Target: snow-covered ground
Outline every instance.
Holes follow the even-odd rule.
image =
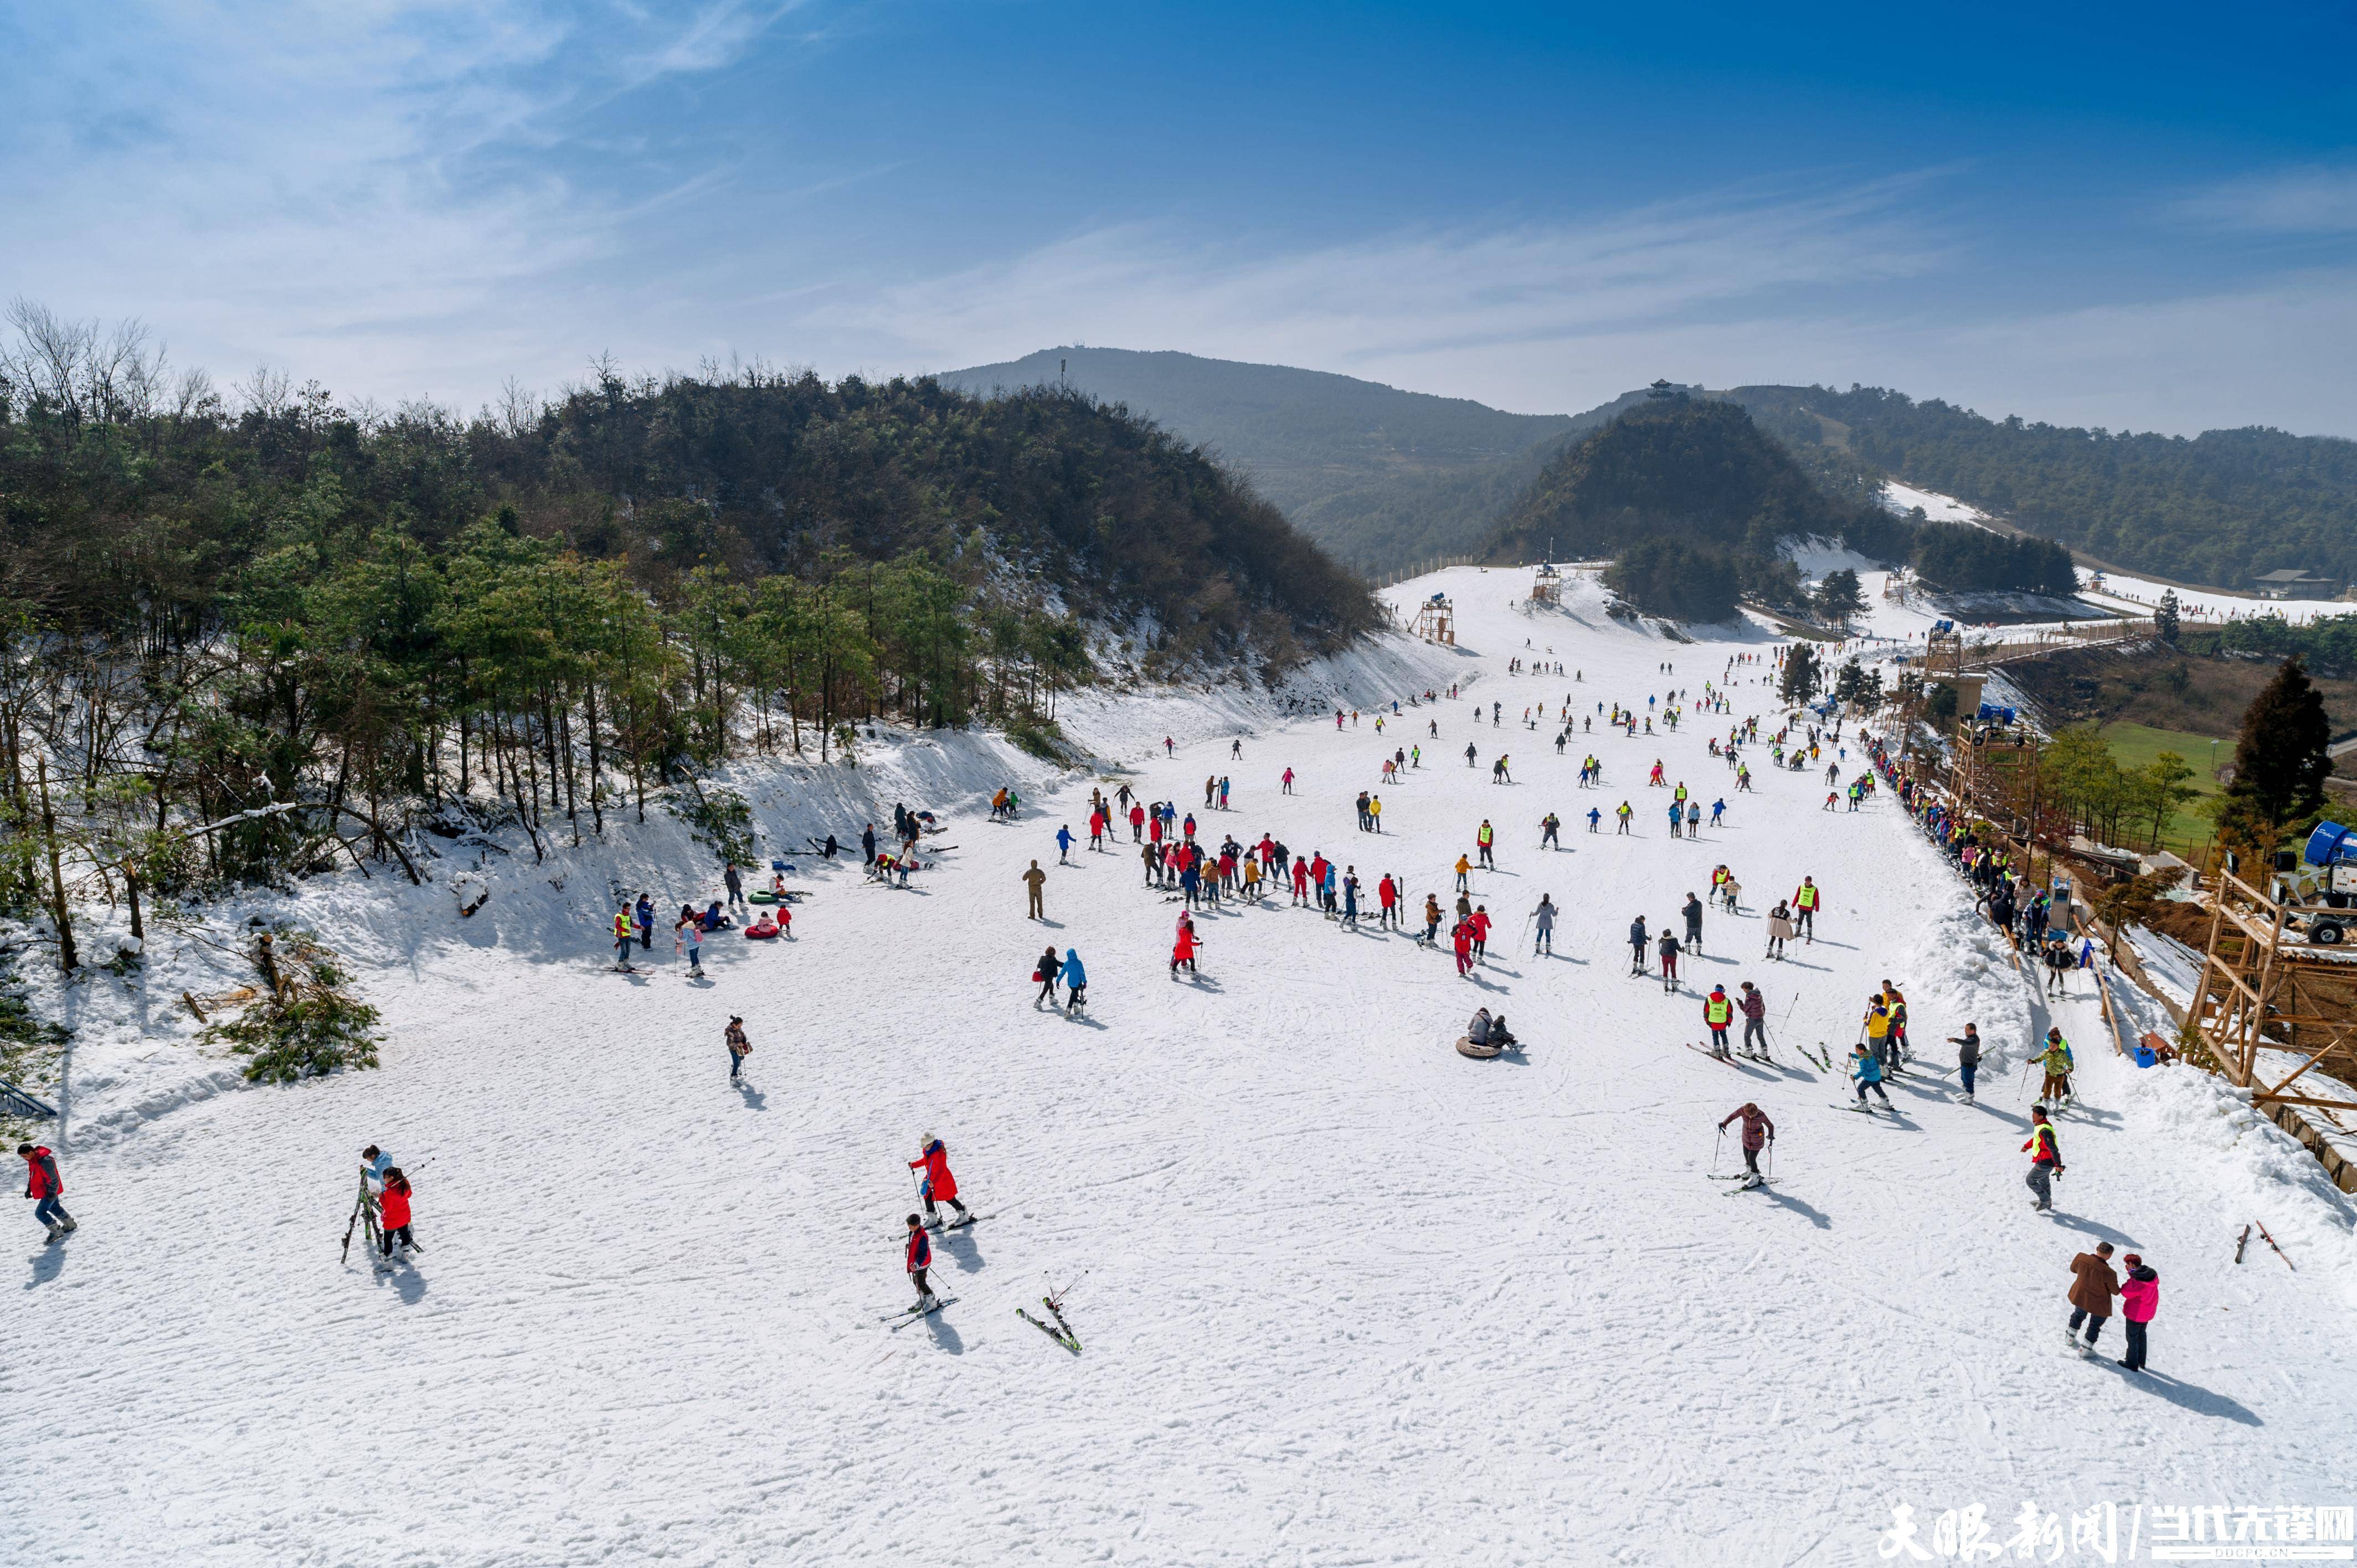
[[[804,857],[792,944],[715,940],[703,987],[659,944],[649,973],[608,971],[609,885],[670,902],[714,892],[710,864],[666,818],[550,856],[489,854],[490,904],[461,921],[447,886],[322,878],[290,907],[344,947],[387,1023],[382,1069],[284,1090],[249,1090],[186,1044],[174,941],[158,937],[146,987],[103,973],[69,989],[85,1026],[55,1144],[81,1230],[54,1249],[18,1216],[22,1289],[0,1326],[0,1384],[17,1429],[0,1481],[5,1561],[50,1563],[1843,1563],[1876,1562],[1901,1506],[1930,1542],[1941,1511],[1984,1505],[2001,1541],[2025,1501],[2064,1517],[2108,1503],[2153,1507],[2348,1505],[2357,1266],[2351,1206],[2285,1135],[2190,1069],[2139,1072],[2113,1055],[2086,983],[2049,1013],[1892,801],[1827,813],[1823,777],[1768,772],[1694,843],[1667,838],[1652,760],[1712,800],[1733,784],[1696,714],[1679,734],[1547,745],[1557,712],[1699,690],[1737,651],[1773,657],[1756,627],[1686,644],[1614,622],[1584,580],[1560,612],[1521,612],[1522,575],[1460,569],[1390,590],[1455,596],[1458,650],[1386,644],[1320,674],[1361,720],[1291,719],[1240,689],[1084,700],[1066,718],[1103,767],[1064,776],[985,737],[883,736],[853,771],[747,763],[732,776],[777,848],[910,804],[946,812],[942,848],[905,893]],[[1490,819],[1501,864],[1470,884],[1500,928],[1475,979],[1405,939],[1278,905],[1205,915],[1200,979],[1166,971],[1176,906],[1144,887],[1134,851],[1057,859],[1051,833],[1119,778],[1229,831],[1450,897],[1449,866]],[[1662,922],[1724,862],[1746,887],[1740,916],[1710,915],[1692,979],[1764,987],[1778,1067],[1706,1060],[1699,993],[1628,976],[1629,918]],[[2163,1278],[2148,1377],[2063,1348],[2070,1258],[2102,1238],[2144,1252]],[[1887,977],[1906,989],[1926,1070],[1894,1087],[1898,1121],[1857,1117],[1796,1047],[1847,1046],[1867,991]],[[939,1244],[946,1311],[897,1330],[909,1159],[938,1133],[983,1223]],[[2052,1017],[2079,1046],[2084,1105],[2065,1117],[2058,1213],[2034,1217],[2022,1181],[2027,1099],[2010,1062]],[[385,1275],[337,1259],[359,1146],[372,1141],[416,1172],[420,1261]],[[1718,1120],[1753,1099],[1779,1125],[1770,1188],[1730,1194]],[[1079,946],[1092,980],[1085,1019],[1033,1008],[1028,974],[1043,943]],[[1761,909],[1809,874],[1828,896],[1817,941],[1763,962]],[[2000,1053],[1976,1106],[1959,1103],[1946,1037],[1973,1018]],[[1473,1063],[1449,1048],[1477,1004],[1506,1012],[1528,1053]],[[1014,1316],[1070,1281],[1075,1356]],[[1552,958],[1530,953],[1523,919],[1544,891],[1564,908]],[[729,1088],[720,1032],[732,1013],[751,1031],[750,1084]],[[1026,787],[1022,822],[986,822],[980,794],[1004,778]],[[1384,717],[1377,703],[1456,678],[1468,696]],[[2298,1265],[2230,1257],[2255,1218]],[[1755,665],[1734,675],[1735,716],[1773,710]],[[1024,920],[1020,872],[1046,865],[1046,929]],[[1384,796],[1381,838],[1354,830],[1352,796]],[[1379,758],[1415,746],[1422,764],[1387,789]],[[1603,758],[1605,789],[1575,788],[1581,750]],[[1213,775],[1233,779],[1233,811],[1202,809]],[[1585,829],[1627,798],[1632,834]],[[1566,820],[1559,853],[1536,848],[1548,811]],[[1552,651],[1566,676],[1509,674]]]

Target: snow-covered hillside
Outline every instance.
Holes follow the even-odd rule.
[[[21,1290],[0,1326],[0,1378],[16,1431],[0,1478],[5,1561],[50,1563],[1844,1563],[1874,1562],[1902,1506],[1930,1543],[1941,1512],[1984,1505],[2001,1540],[2025,1501],[2061,1516],[2115,1504],[2346,1506],[2357,1274],[2350,1206],[2284,1135],[2189,1069],[2139,1072],[2114,1056],[2085,982],[2049,1012],[1889,796],[1829,813],[1822,769],[1736,792],[1698,713],[1677,734],[1548,745],[1556,718],[1729,680],[1734,718],[1772,711],[1758,628],[1685,644],[1613,622],[1584,581],[1560,612],[1524,613],[1523,574],[1463,569],[1393,588],[1395,603],[1454,595],[1459,648],[1388,644],[1325,674],[1359,720],[1281,719],[1265,697],[1232,690],[1085,703],[1068,723],[1107,760],[1102,775],[1063,774],[977,737],[882,739],[856,772],[747,766],[735,776],[775,846],[887,818],[895,798],[946,813],[940,848],[906,892],[803,857],[792,943],[714,940],[700,986],[660,942],[639,975],[608,969],[609,882],[671,905],[716,893],[714,868],[667,820],[551,859],[492,855],[490,904],[461,922],[448,889],[333,880],[296,902],[356,960],[387,1027],[382,1070],[177,1101],[168,1088],[217,1069],[137,1029],[167,1026],[167,950],[144,998],[110,975],[80,985],[94,1064],[52,1130],[80,1232],[53,1248],[17,1213]],[[1059,865],[1052,832],[1119,781],[1249,842],[1263,833],[1449,900],[1452,864],[1492,822],[1500,864],[1470,880],[1499,929],[1475,976],[1368,919],[1356,933],[1286,902],[1204,914],[1200,976],[1168,972],[1176,903],[1146,887],[1128,841]],[[1662,924],[1725,863],[1745,887],[1740,915],[1710,914],[1691,982],[1764,988],[1778,1065],[1726,1065],[1700,1055],[1702,996],[1629,975],[1629,919]],[[2071,1257],[2101,1239],[2143,1252],[2162,1278],[2148,1376],[2063,1348]],[[1907,992],[1924,1069],[1893,1087],[1897,1120],[1857,1116],[1799,1047],[1846,1048],[1868,991],[1887,977]],[[2057,1213],[2033,1216],[2022,1180],[2027,1097],[2009,1060],[2052,1020],[2078,1045],[2084,1104],[2066,1115]],[[938,1133],[982,1222],[936,1242],[946,1310],[898,1328],[910,1159]],[[383,1274],[338,1258],[360,1146],[373,1141],[414,1174],[420,1260]],[[1718,1120],[1749,1099],[1779,1127],[1769,1188],[1731,1193]],[[1762,909],[1810,875],[1827,894],[1816,941],[1764,961]],[[1083,954],[1091,1004],[1079,1020],[1033,1005],[1032,963],[1047,942]],[[1727,817],[1676,843],[1643,776],[1656,758]],[[1480,1063],[1450,1048],[1476,1004],[1505,1012],[1528,1051]],[[2003,1054],[1963,1105],[1945,1038],[1971,1019]],[[1065,1283],[1076,1355],[1016,1316]],[[1524,919],[1544,892],[1565,909],[1550,957],[1532,954]],[[737,1014],[752,1036],[748,1084],[730,1087],[721,1030]],[[1002,778],[1026,789],[1020,822],[988,822],[980,795]],[[2235,1267],[2234,1234],[2264,1220],[2299,1271],[2258,1246]],[[1024,919],[1022,870],[1045,865],[1045,926]],[[1381,836],[1353,827],[1359,790],[1383,797]],[[1456,679],[1467,696],[1407,708],[1410,692]],[[1380,759],[1415,746],[1421,762],[1386,787]],[[1576,788],[1582,750],[1603,759],[1605,788]],[[1225,775],[1233,810],[1204,810],[1204,779]],[[1564,676],[1509,673],[1512,659],[1563,660]],[[1536,847],[1548,811],[1566,819],[1561,851]]]

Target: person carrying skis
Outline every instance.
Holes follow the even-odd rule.
[[[2035,1106],[2031,1112],[2032,1126],[2029,1139],[2020,1147],[2031,1155],[2031,1165],[2024,1181],[2036,1196],[2033,1212],[2050,1211],[2052,1208],[2051,1180],[2066,1169],[2060,1156],[2058,1137],[2044,1106]]]
[[[1853,1047],[1850,1074],[1857,1082],[1857,1111],[1871,1114],[1871,1109],[1867,1102],[1867,1095],[1869,1089],[1882,1100],[1885,1108],[1896,1112],[1882,1084],[1883,1071],[1880,1064],[1862,1042]]]
[[[381,1257],[389,1264],[395,1238],[400,1240],[405,1255],[417,1250],[411,1229],[413,1187],[401,1169],[390,1166],[384,1174],[383,1186],[378,1196]]]
[[[1724,1059],[1731,1059],[1727,1039],[1727,1034],[1734,1015],[1734,1004],[1720,985],[1715,985],[1705,1000],[1703,1007],[1705,1021],[1710,1034],[1710,1054]]]
[[[1535,927],[1534,956],[1543,953],[1552,955],[1552,933],[1557,911],[1549,895],[1544,894],[1533,916]]]
[[[1650,942],[1645,918],[1641,915],[1633,919],[1628,933],[1628,940],[1632,951],[1632,967],[1631,972],[1632,976],[1641,976],[1645,972],[1647,951]]]
[[[1722,1133],[1727,1125],[1739,1118],[1742,1122],[1740,1140],[1746,1165],[1746,1187],[1758,1186],[1764,1180],[1758,1163],[1760,1151],[1775,1138],[1775,1128],[1771,1120],[1754,1102],[1747,1102],[1721,1121],[1718,1126]]]
[[[930,1240],[925,1224],[917,1213],[907,1215],[908,1236],[904,1254],[904,1266],[917,1291],[917,1307],[913,1310],[920,1315],[937,1304],[927,1282],[927,1273],[931,1262]]]
[[[751,1047],[744,1027],[742,1016],[731,1016],[724,1033],[724,1039],[730,1060],[729,1079],[733,1084],[741,1080],[741,1068],[744,1058],[751,1053]]]
[[[1377,890],[1379,905],[1379,929],[1392,929],[1397,926],[1397,907],[1399,900],[1399,889],[1392,875],[1387,873],[1379,879]]]
[[[78,1228],[78,1224],[61,1206],[62,1182],[55,1156],[48,1147],[22,1142],[16,1152],[26,1162],[27,1174],[26,1198],[36,1201],[35,1219],[46,1228],[48,1242],[55,1243]]]
[[[971,1217],[966,1207],[958,1197],[958,1186],[949,1167],[945,1145],[930,1132],[920,1139],[920,1155],[907,1164],[912,1171],[921,1167],[926,1173],[919,1187],[929,1219],[938,1219],[937,1202],[947,1202],[957,1210],[960,1219],[952,1227],[970,1222]]]
[[[1957,1045],[1960,1077],[1963,1090],[1962,1103],[1975,1104],[1975,1080],[1982,1055],[1982,1044],[1975,1023],[1967,1022],[1963,1036],[1949,1037],[1949,1043]]]
[[[1076,949],[1068,948],[1065,952],[1061,971],[1061,977],[1067,989],[1066,1010],[1069,1015],[1076,1015],[1084,1004],[1084,992],[1088,983],[1085,971]]]
[[[1804,875],[1803,883],[1790,902],[1795,913],[1794,934],[1802,936],[1805,945],[1813,945],[1813,918],[1821,900],[1821,892],[1811,877]]]
[[[1055,947],[1049,944],[1035,964],[1035,971],[1032,979],[1040,983],[1040,990],[1035,996],[1035,1011],[1042,1000],[1053,1005],[1056,1002],[1056,988],[1061,975],[1061,961]]]
[[[1678,983],[1677,966],[1680,946],[1676,937],[1665,928],[1660,933],[1656,945],[1661,974],[1665,993],[1674,991]]]
[[[2039,1058],[2044,1074],[2040,1101],[2057,1105],[2072,1099],[2071,1078],[2073,1067],[2073,1054],[2058,1027],[2050,1027],[2044,1047]]]
[[[1767,1059],[1767,1043],[1764,1024],[1765,998],[1749,981],[1743,981],[1740,985],[1740,994],[1737,1001],[1738,1010],[1745,1020],[1741,1048],[1745,1055],[1756,1055],[1762,1060]]]

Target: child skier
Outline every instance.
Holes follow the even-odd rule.
[[[1742,1124],[1740,1139],[1746,1167],[1745,1187],[1759,1187],[1764,1180],[1758,1164],[1760,1152],[1776,1137],[1773,1122],[1754,1102],[1746,1102],[1717,1124],[1722,1133],[1729,1123],[1740,1118]]]
[[[61,1206],[62,1182],[54,1155],[48,1147],[21,1142],[16,1151],[27,1165],[27,1198],[37,1201],[35,1219],[47,1229],[47,1240],[54,1244],[79,1226]]]
[[[915,1311],[920,1314],[937,1305],[927,1283],[927,1272],[931,1262],[929,1238],[925,1225],[919,1215],[912,1213],[907,1217],[908,1236],[904,1254],[904,1265],[916,1288],[918,1300]]]

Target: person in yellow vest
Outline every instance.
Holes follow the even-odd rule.
[[[1493,851],[1494,831],[1490,821],[1484,818],[1477,832],[1477,843],[1480,862],[1483,866],[1494,869]]]
[[[1895,1057],[1901,1059],[1911,1054],[1907,1040],[1907,1007],[1904,996],[1889,980],[1886,979],[1881,983],[1881,995],[1891,1020],[1891,1034]]]
[[[1795,934],[1803,936],[1807,945],[1813,945],[1813,917],[1821,903],[1821,891],[1810,877],[1806,875],[1791,902],[1794,914]]]
[[[1733,1004],[1721,986],[1715,985],[1704,1003],[1705,1021],[1710,1032],[1710,1050],[1713,1055],[1731,1061],[1727,1035],[1734,1012]]]
[[[614,971],[619,972],[635,972],[634,967],[628,961],[634,932],[630,910],[627,905],[617,911],[613,920],[612,930],[616,952]]]
[[[1624,800],[1615,813],[1618,823],[1618,832],[1624,835],[1629,833],[1632,809],[1629,802]]]
[[[1886,1077],[1896,1074],[1897,1065],[1890,1039],[1890,1017],[1879,993],[1871,993],[1863,1026],[1865,1038],[1876,1061]]]

